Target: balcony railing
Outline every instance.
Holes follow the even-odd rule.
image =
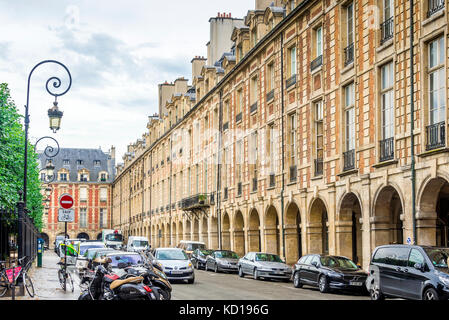
[[[252,190],[253,192],[257,191],[257,178],[253,178],[252,181]]]
[[[238,182],[237,187],[237,196],[241,196],[242,194],[242,182]]]
[[[236,122],[238,122],[242,120],[242,112],[240,112],[240,113],[236,115],[236,120],[235,118]]]
[[[223,131],[227,130],[229,127],[229,122],[225,122],[223,125]]]
[[[391,17],[385,21],[380,25],[381,33],[381,39],[380,43],[382,44],[393,37],[394,25],[394,17]]]
[[[394,138],[392,137],[380,141],[380,162],[382,162],[394,159]]]
[[[295,165],[291,166],[290,167],[290,182],[292,182],[296,181],[297,177],[297,166]]]
[[[253,112],[257,111],[257,107],[258,105],[256,101],[255,103],[253,103],[250,107],[250,114],[255,113]]]
[[[209,194],[205,193],[200,193],[202,194],[197,194],[193,196],[182,199],[181,207],[183,210],[197,208],[205,207],[209,207],[210,205],[210,198]]]
[[[270,91],[269,91],[266,96],[266,101],[269,101],[274,98],[274,89]]]
[[[295,83],[296,85],[296,74],[292,75],[289,79],[286,80],[286,89],[287,89],[294,85]]]
[[[323,57],[321,54],[320,56],[319,56],[311,62],[311,71],[312,71],[322,65]]]
[[[354,62],[354,43],[352,43],[344,49],[344,55],[345,57],[344,66],[348,66],[350,64]]]
[[[344,161],[343,171],[347,171],[355,168],[355,150],[353,149],[343,153]]]
[[[269,187],[274,187],[275,185],[275,174],[270,174],[269,179]]]
[[[446,145],[445,140],[446,140],[445,135],[445,121],[430,125],[426,127],[427,137],[426,151],[427,150],[431,150],[443,147]]]
[[[443,0],[428,0],[428,8],[427,17],[429,17],[434,14],[445,7],[445,1]]]
[[[318,158],[314,160],[315,168],[315,176],[319,176],[323,174],[323,160],[322,158]]]

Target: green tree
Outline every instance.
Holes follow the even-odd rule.
[[[21,117],[10,95],[10,91],[6,83],[1,83],[0,86],[0,207],[13,208],[19,200],[19,196],[18,192],[23,189],[24,151],[25,132],[20,122]],[[29,215],[33,218],[38,229],[42,229],[42,213],[43,209],[40,185],[38,163],[38,156],[33,146],[28,143],[27,198],[27,207],[30,211]]]

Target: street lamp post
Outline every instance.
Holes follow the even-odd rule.
[[[66,90],[60,93],[53,92],[50,88],[50,81],[54,90],[60,87],[62,82],[58,77],[54,76],[49,78],[46,82],[46,89],[49,94],[55,97],[54,106],[48,110],[48,114],[50,122],[50,129],[55,133],[60,128],[60,124],[63,112],[59,111],[57,104],[57,97],[63,95],[68,92],[71,86],[72,82],[71,74],[65,65],[55,60],[44,60],[37,64],[33,68],[29,74],[28,78],[27,91],[27,99],[25,107],[25,137],[24,160],[24,167],[23,190],[23,201],[21,206],[26,207],[27,191],[27,169],[28,147],[28,140],[29,116],[29,101],[30,83],[31,77],[33,73],[36,68],[43,64],[49,63],[53,63],[58,65],[64,68],[68,74],[69,78],[69,82],[68,86]]]

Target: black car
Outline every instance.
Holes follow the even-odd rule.
[[[368,274],[364,271],[351,260],[345,257],[328,255],[312,254],[301,257],[294,266],[292,271],[293,283],[296,288],[300,288],[305,285],[317,286],[322,293],[328,292],[332,289],[339,290],[346,290],[357,291],[361,293],[366,293],[365,282]]]
[[[193,265],[196,269],[205,268],[207,257],[208,255],[213,254],[211,253],[215,250],[206,249],[202,249],[198,248],[194,250],[191,255],[191,261]]]
[[[411,245],[384,245],[376,248],[371,260],[369,270],[369,276],[366,281],[366,286],[370,294],[372,300],[381,300],[387,297],[397,297],[407,299],[437,300],[449,298],[449,268],[448,264],[449,254],[449,248]]]

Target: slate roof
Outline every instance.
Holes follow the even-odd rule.
[[[52,163],[55,167],[54,171],[56,173],[62,168],[69,170],[69,182],[78,182],[78,171],[86,168],[89,172],[89,181],[86,183],[97,183],[99,178],[99,173],[103,171],[108,172],[108,179],[104,182],[100,183],[113,183],[115,171],[114,169],[115,165],[115,159],[110,156],[109,154],[104,152],[100,149],[89,149],[67,148],[61,148],[55,157],[51,158]],[[38,151],[39,157],[39,168],[45,168],[48,157],[44,154],[43,151]],[[69,160],[69,165],[64,165],[62,160]],[[94,160],[99,160],[101,165],[94,165]],[[77,160],[83,160],[83,164],[78,166]]]

